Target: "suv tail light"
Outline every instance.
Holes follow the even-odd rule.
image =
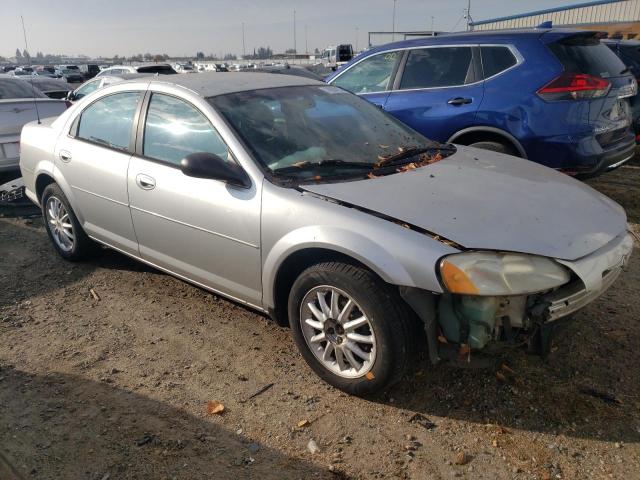
[[[611,87],[611,82],[596,76],[586,74],[564,73],[537,91],[537,93],[541,98],[547,101],[578,100],[597,98],[602,97],[607,95]]]

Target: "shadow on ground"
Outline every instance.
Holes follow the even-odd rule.
[[[3,365],[0,369],[0,427],[1,449],[15,469],[25,478],[48,479],[161,478],[194,479],[198,478],[235,479],[239,478],[282,479],[337,478],[334,474],[305,461],[294,459],[227,430],[223,418],[198,418],[149,398],[116,388],[106,383],[98,383],[76,376],[55,373],[44,376],[35,375]]]

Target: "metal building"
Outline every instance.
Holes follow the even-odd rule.
[[[546,21],[552,21],[554,26],[574,27],[589,30],[606,31],[611,37],[626,38],[634,38],[640,35],[640,0],[600,0],[543,10],[480,21],[470,22],[471,30],[487,30],[521,28],[528,28],[535,27]]]

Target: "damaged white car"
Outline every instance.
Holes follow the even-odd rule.
[[[88,95],[55,120],[28,124],[22,132],[20,164],[29,198],[41,206],[47,230],[55,249],[66,259],[78,260],[95,251],[98,242],[194,284],[261,311],[290,326],[295,342],[312,369],[331,385],[361,396],[385,388],[402,377],[420,349],[427,347],[431,361],[437,364],[449,351],[477,353],[523,337],[543,351],[549,328],[597,298],[614,282],[633,249],[623,209],[588,186],[545,167],[498,153],[431,142],[369,103],[338,88],[300,77],[252,73],[218,75],[205,73],[150,78],[116,84]]]

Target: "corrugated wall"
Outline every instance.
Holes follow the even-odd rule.
[[[473,25],[473,30],[486,30],[535,27],[546,21],[552,21],[554,26],[587,25],[602,23],[632,22],[640,20],[640,0],[627,0],[622,1],[579,7],[558,11],[534,15],[522,16],[516,18]]]

